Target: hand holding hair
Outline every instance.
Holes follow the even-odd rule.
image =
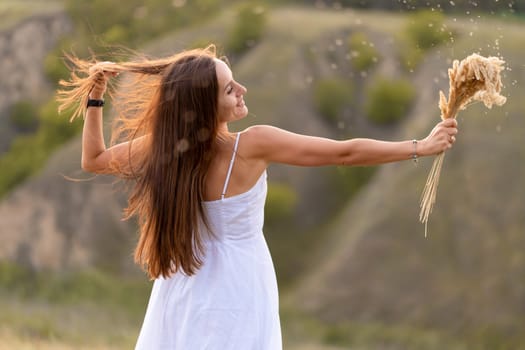
[[[107,61],[103,62],[99,62],[89,68],[89,72],[90,76],[93,76],[93,80],[94,84],[89,94],[89,99],[102,99],[107,89],[107,82],[110,77],[116,77],[119,73],[113,69],[115,68],[110,66],[115,66],[115,63]]]

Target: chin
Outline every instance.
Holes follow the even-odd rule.
[[[246,117],[248,114],[248,109],[245,105],[243,108],[243,111],[240,113],[239,114],[237,119],[241,119]]]

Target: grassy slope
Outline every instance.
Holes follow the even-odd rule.
[[[447,348],[525,348],[525,340],[520,331],[524,329],[525,281],[525,241],[522,236],[525,229],[524,203],[525,193],[524,166],[525,149],[522,142],[525,126],[523,118],[523,84],[525,80],[522,48],[525,42],[521,24],[478,20],[473,23],[461,20],[454,24],[463,35],[453,47],[443,48],[428,60],[416,80],[422,97],[405,129],[407,138],[420,135],[431,126],[437,116],[437,86],[447,92],[448,78],[443,74],[450,63],[448,58],[462,58],[473,52],[489,55],[500,54],[506,59],[509,69],[504,75],[506,106],[489,111],[481,105],[471,106],[459,116],[461,131],[456,147],[446,156],[436,205],[429,224],[429,238],[423,238],[423,227],[417,221],[419,197],[432,160],[425,160],[416,168],[408,164],[385,166],[357,200],[349,204],[328,234],[331,239],[324,248],[325,252],[317,270],[300,283],[293,296],[292,304],[322,319],[337,323],[351,322],[341,328],[337,343],[352,344],[356,338],[352,321],[363,325],[379,323],[388,329],[407,327],[398,337],[398,341],[404,337],[416,338],[429,329],[437,332],[436,348],[442,348],[451,334],[457,343]],[[433,348],[430,343],[422,343],[412,348]],[[408,340],[400,348],[411,348]]]

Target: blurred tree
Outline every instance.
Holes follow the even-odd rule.
[[[228,41],[226,45],[226,50],[230,53],[236,55],[241,54],[255,45],[259,40],[263,34],[266,24],[266,9],[261,5],[257,3],[242,3],[238,9],[236,17],[236,21],[232,30]]]
[[[124,2],[119,0],[65,0],[67,9],[74,21],[77,33],[90,46],[100,46],[108,44],[118,44],[133,48],[160,34],[200,21],[204,20],[217,11],[224,0],[198,0],[194,1],[178,0],[171,1],[159,0],[129,0]]]
[[[22,100],[16,103],[11,107],[10,120],[17,130],[21,132],[28,132],[35,131],[38,125],[37,111],[35,107],[31,101]]]
[[[412,11],[426,9],[433,9],[440,11],[460,13],[464,13],[467,11],[499,13],[521,14],[525,14],[525,2],[512,0],[506,1],[495,1],[449,0],[404,0],[402,1],[380,0],[311,0],[281,1],[275,0],[272,2],[291,2],[314,5],[323,5],[326,7],[349,7],[369,9],[383,9],[393,11]]]
[[[369,69],[379,61],[379,54],[367,37],[363,32],[354,32],[348,39],[348,46],[350,51],[350,55],[352,58],[351,62],[355,69],[359,71],[365,71]]]
[[[68,79],[70,73],[63,59],[63,49],[68,47],[71,48],[71,44],[72,40],[69,38],[63,38],[54,50],[51,51],[46,57],[44,63],[44,70],[46,75],[51,82],[56,86],[58,86],[58,81],[62,79]]]
[[[265,207],[265,220],[270,224],[277,222],[281,222],[284,218],[290,218],[294,211],[297,201],[297,194],[289,185],[274,183],[270,183],[268,189],[268,195]]]
[[[10,189],[23,181],[42,167],[51,153],[59,146],[81,130],[82,122],[77,120],[71,124],[67,119],[57,117],[57,104],[55,100],[51,100],[38,110],[33,106],[29,107],[25,105],[20,109],[26,109],[36,113],[40,124],[37,132],[33,134],[20,136],[15,139],[11,146],[10,150],[0,157],[0,193],[0,197],[7,193]]]
[[[448,29],[445,27],[444,20],[445,18],[443,14],[439,12],[427,10],[418,11],[410,16],[406,28],[406,34],[411,41],[419,48],[423,50],[427,50],[440,44],[446,41],[449,37]]]
[[[374,122],[382,124],[387,124],[396,122],[406,115],[415,96],[415,91],[410,82],[404,79],[391,80],[381,77],[374,81],[368,90],[368,97],[367,104],[365,108],[367,117]]]
[[[338,194],[345,200],[356,194],[374,175],[377,167],[363,167],[343,166],[335,167],[335,177],[333,183]]]
[[[317,109],[326,120],[335,125],[338,121],[338,118],[344,105],[351,104],[353,100],[353,87],[350,81],[345,80],[338,78],[328,78],[319,80],[315,83],[314,90],[314,102]]]
[[[403,32],[400,33],[398,40],[398,55],[403,66],[410,71],[415,70],[423,58],[425,51],[429,50],[435,47],[452,40],[455,33],[445,25],[445,17],[443,13],[429,10],[415,11],[408,18],[408,22],[405,27]]]

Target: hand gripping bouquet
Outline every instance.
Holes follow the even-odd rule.
[[[475,101],[481,101],[490,109],[494,104],[501,106],[506,102],[506,98],[500,94],[502,86],[501,79],[501,72],[504,68],[504,61],[497,57],[484,57],[477,54],[473,54],[460,61],[454,60],[452,68],[448,69],[449,81],[449,91],[448,102],[442,90],[440,96],[439,107],[441,111],[441,117],[443,120],[449,118],[456,118],[459,111],[464,109],[470,104]],[[421,199],[420,221],[425,224],[425,238],[427,234],[427,223],[435,201],[439,179],[444,157],[444,153],[440,153],[435,159],[428,177]]]

